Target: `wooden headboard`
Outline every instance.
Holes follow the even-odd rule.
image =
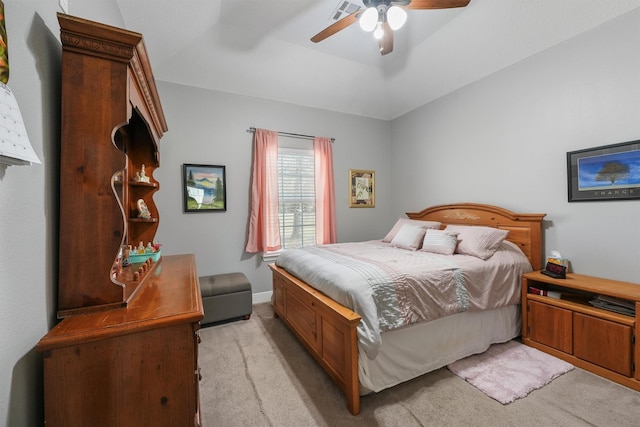
[[[488,226],[501,229],[510,230],[507,239],[518,246],[529,259],[534,270],[542,269],[544,260],[542,244],[542,221],[546,214],[524,213],[515,213],[500,207],[485,204],[459,203],[434,206],[415,213],[405,213],[411,219],[441,222],[443,228],[448,224]]]

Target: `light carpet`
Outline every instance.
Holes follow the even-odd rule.
[[[577,367],[526,397],[507,405],[499,403],[454,374],[445,367],[372,395],[361,397],[361,415],[353,416],[347,410],[345,396],[287,328],[281,319],[275,318],[270,303],[254,304],[254,311],[250,319],[202,328],[200,332],[199,360],[202,376],[200,384],[200,403],[203,427],[429,427],[433,426],[528,427],[550,426],[577,427],[637,427],[640,416],[640,393],[592,374]]]
[[[448,365],[448,369],[480,390],[490,397],[503,404],[509,404],[517,399],[525,397],[531,392],[542,387],[561,375],[573,369],[573,365],[536,349],[515,341],[509,341],[505,343],[492,345],[486,352],[468,357]]]

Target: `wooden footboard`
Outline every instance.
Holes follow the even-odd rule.
[[[283,320],[317,361],[346,395],[348,409],[354,416],[360,413],[360,404],[358,370],[358,350],[356,329],[361,319],[358,314],[339,304],[274,264],[270,264],[273,274],[273,297],[275,314]]]

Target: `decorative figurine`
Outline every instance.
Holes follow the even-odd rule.
[[[148,183],[150,182],[150,178],[146,176],[145,166],[146,165],[142,164],[139,178],[139,182],[143,182]]]
[[[143,199],[139,199],[137,202],[138,212],[138,217],[141,218],[150,219],[151,215],[149,210],[146,204]]]
[[[121,248],[122,254],[122,266],[129,266],[130,264],[130,251],[131,246],[126,246],[126,245]]]
[[[122,273],[123,263],[123,251],[121,247],[116,258],[115,264],[113,270],[113,274],[114,278],[121,274]]]
[[[142,241],[140,241],[140,242],[137,249],[137,254],[144,254],[145,252],[145,247]]]

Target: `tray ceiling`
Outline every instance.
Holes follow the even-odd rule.
[[[392,119],[451,92],[588,30],[640,6],[640,0],[472,0],[466,8],[442,10],[412,10],[404,27],[396,33],[393,53],[383,56],[378,53],[376,42],[356,24],[317,44],[310,41],[310,37],[331,24],[337,8],[345,0],[94,0],[88,1],[70,0],[70,14],[143,33],[157,80],[382,119]]]

